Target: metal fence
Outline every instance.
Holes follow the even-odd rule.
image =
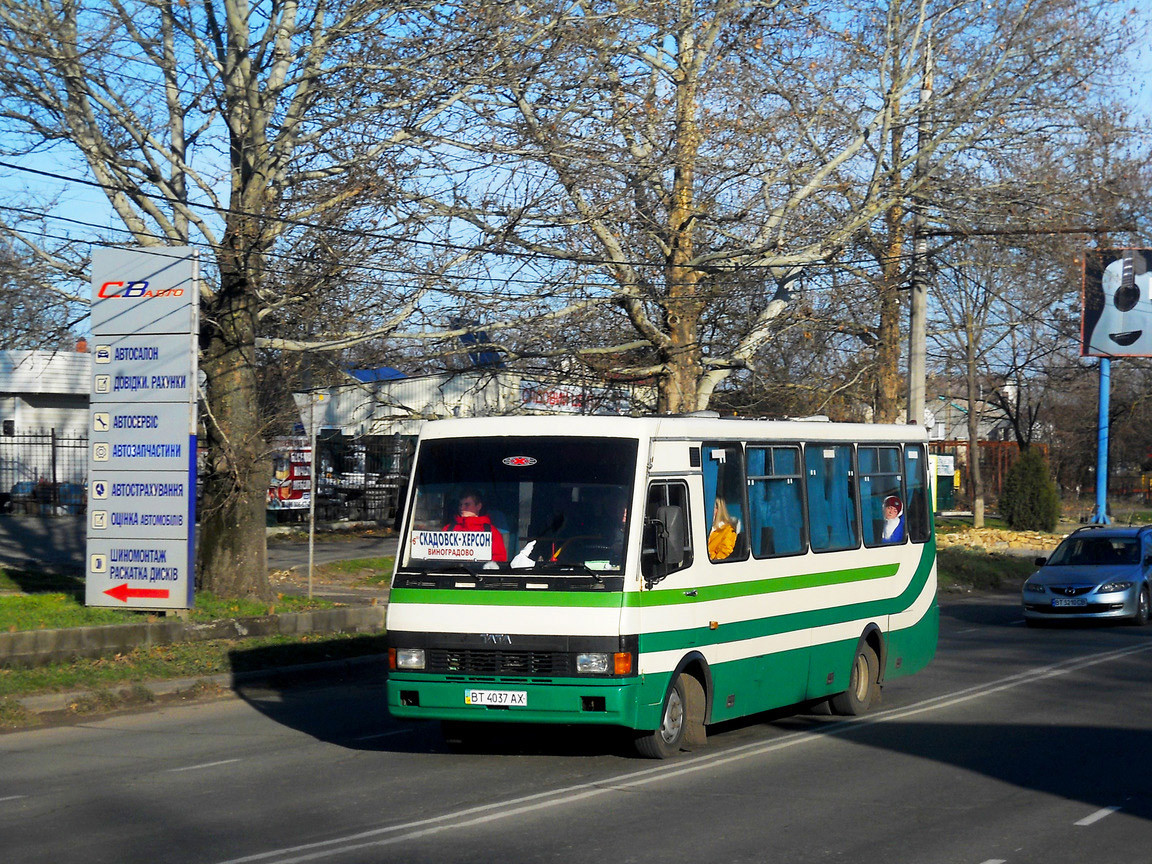
[[[0,512],[39,515],[81,515],[86,509],[87,452],[88,437],[78,434],[62,434],[51,430],[40,432],[23,432],[0,436]]]
[[[318,438],[316,517],[322,521],[373,521],[390,524],[395,520],[411,466],[415,436],[346,436],[337,432],[326,432]],[[268,502],[269,522],[303,521],[307,516],[311,483],[311,449],[308,437],[284,437],[276,440]]]

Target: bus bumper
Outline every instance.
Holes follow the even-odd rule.
[[[438,677],[392,672],[386,684],[389,712],[396,718],[512,723],[545,723],[610,725],[642,729],[638,715],[653,713],[640,704],[648,694],[642,676],[626,679],[553,679],[548,685],[490,679],[482,681],[446,681]],[[523,703],[510,705],[473,704],[474,691],[518,695],[486,698],[501,698]]]

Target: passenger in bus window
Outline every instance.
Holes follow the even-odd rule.
[[[507,553],[501,533],[495,526],[489,516],[483,512],[484,504],[481,493],[477,490],[467,490],[459,499],[458,513],[453,521],[443,528],[447,531],[489,531],[492,535],[492,561],[507,562]]]
[[[720,561],[726,559],[732,554],[737,541],[738,527],[736,520],[730,516],[726,505],[723,499],[717,497],[714,504],[712,525],[708,540],[708,546],[709,556],[712,561]]]
[[[905,531],[903,506],[900,498],[894,494],[884,498],[883,507],[884,524],[882,536],[883,542],[896,543],[903,542]]]

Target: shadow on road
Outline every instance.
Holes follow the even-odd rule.
[[[86,538],[86,524],[83,516],[67,516],[43,517],[4,514],[0,518],[0,562],[17,567],[40,567],[60,572],[75,572],[83,569]]]

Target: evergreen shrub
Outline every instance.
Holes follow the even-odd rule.
[[[1059,492],[1052,478],[1047,459],[1038,448],[1028,448],[1022,452],[1010,469],[1005,479],[999,503],[999,513],[1013,530],[1036,530],[1050,532],[1055,530],[1061,511]]]

